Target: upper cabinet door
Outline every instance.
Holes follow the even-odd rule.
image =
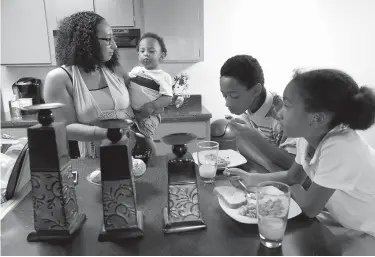
[[[51,60],[45,11],[44,2],[43,0],[1,0],[1,64],[50,64]]]
[[[74,13],[81,11],[94,11],[94,9],[93,0],[46,0],[49,1],[54,1],[56,14],[56,20],[58,24],[60,22],[59,21],[65,17],[67,17]]]
[[[135,25],[134,18],[134,11],[133,0],[94,0],[94,6],[95,12],[105,18],[111,26],[125,26],[132,27]]]
[[[203,16],[203,0],[143,0],[144,4],[144,20],[145,32],[151,32],[156,33],[163,37],[167,48],[167,54],[166,61],[197,61],[201,60],[201,50],[203,46],[203,24],[202,20]]]

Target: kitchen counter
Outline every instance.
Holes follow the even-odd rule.
[[[2,117],[1,124],[1,128],[26,128],[34,125],[38,123],[37,120],[36,115],[32,115],[23,117],[22,120],[16,119],[12,119],[9,114],[10,113],[6,113],[5,117]]]
[[[179,108],[171,107],[165,108],[164,112],[162,116],[162,123],[181,122],[194,121],[192,122],[199,121],[206,121],[212,118],[212,114],[203,106],[199,108],[194,106],[186,106]]]
[[[162,123],[180,122],[195,121],[206,121],[210,119],[213,115],[203,106],[191,106],[187,105],[180,108],[176,108],[173,106],[166,107],[162,116]],[[25,117],[21,120],[15,120],[6,115],[6,117],[2,118],[1,125],[2,128],[26,128],[34,125],[38,123],[36,119],[36,115],[29,116]]]

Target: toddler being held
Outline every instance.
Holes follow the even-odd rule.
[[[159,66],[162,60],[166,57],[167,51],[163,38],[153,33],[146,33],[141,38],[137,48],[138,55],[141,65],[133,68],[129,74],[130,79],[129,92],[131,105],[136,116],[139,130],[144,134],[149,137],[153,135],[161,120],[160,114],[162,113],[164,107],[168,106],[172,99],[173,94],[172,87],[172,77],[166,72],[162,70]]]

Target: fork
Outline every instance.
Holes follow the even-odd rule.
[[[247,186],[243,183],[243,181],[239,179],[240,180],[237,180],[238,183],[242,188],[245,192],[248,197],[252,198],[251,195],[251,193],[255,194],[257,192],[251,191],[249,190]]]
[[[251,198],[251,194],[249,193],[253,193],[255,194],[257,192],[249,190],[248,188],[241,179],[240,176],[226,175],[226,172],[227,168],[225,168],[223,174],[229,177],[232,185],[238,188],[238,184],[244,192],[245,192],[246,196]],[[238,182],[236,183],[234,185],[234,182]]]

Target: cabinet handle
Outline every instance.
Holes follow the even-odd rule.
[[[152,140],[156,143],[160,143],[162,141],[160,140]]]

